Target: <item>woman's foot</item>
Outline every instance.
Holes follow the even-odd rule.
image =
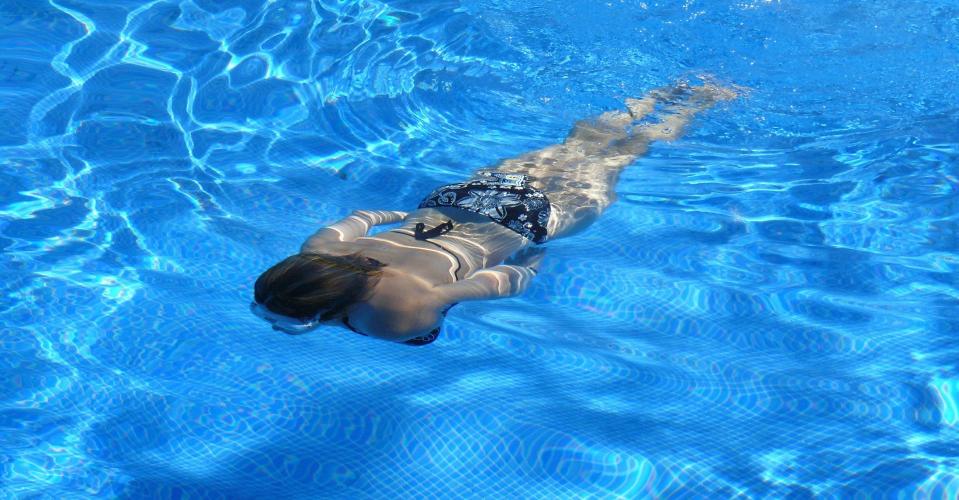
[[[706,77],[700,77],[704,84],[693,86],[681,81],[671,88],[653,90],[641,99],[627,99],[626,104],[632,117],[636,120],[653,114],[654,121],[637,125],[632,132],[637,141],[626,141],[639,143],[654,141],[669,141],[677,139],[694,115],[710,108],[719,102],[732,100],[738,97],[739,93],[735,87],[724,87]]]
[[[653,112],[657,103],[657,99],[650,95],[648,95],[642,98],[627,98],[625,101],[627,108],[629,114],[633,120],[639,120]]]

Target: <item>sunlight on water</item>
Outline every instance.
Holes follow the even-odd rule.
[[[519,498],[707,496],[953,498],[959,496],[959,320],[959,146],[958,142],[959,9],[949,2],[621,1],[438,0],[434,1],[214,0],[7,0],[0,3],[0,243],[4,281],[0,314],[0,491],[10,497],[434,497]],[[319,227],[357,208],[410,209],[438,183],[459,181],[476,168],[563,140],[575,121],[622,107],[625,99],[700,74],[742,88],[741,97],[698,117],[682,140],[656,145],[620,177],[617,203],[587,232],[550,243],[542,271],[525,296],[486,303],[464,303],[448,315],[440,340],[417,350],[331,330],[295,338],[278,335],[247,312],[254,279]]]

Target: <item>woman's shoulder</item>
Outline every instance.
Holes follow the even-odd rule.
[[[364,303],[358,304],[350,317],[353,322],[355,317],[357,326],[370,335],[390,340],[401,341],[427,334],[442,321],[442,311],[447,305],[442,300],[443,296],[435,291],[435,287],[427,281],[412,274],[385,267],[385,271]]]

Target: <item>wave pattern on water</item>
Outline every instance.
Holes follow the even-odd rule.
[[[955,133],[959,124],[959,10],[947,2],[620,1],[410,0],[6,0],[0,4],[0,243],[3,280],[0,309],[0,484],[8,495],[239,498],[273,496],[571,497],[888,495],[939,498],[959,496],[959,320],[959,147]],[[622,106],[624,99],[702,72],[745,88],[742,98],[699,117],[682,140],[655,147],[621,176],[617,202],[588,232],[552,243],[539,280],[523,298],[461,305],[450,314],[439,342],[415,350],[332,331],[294,338],[275,335],[247,313],[254,278],[318,227],[356,208],[408,209],[439,182],[454,180],[479,167],[562,140],[574,121]]]

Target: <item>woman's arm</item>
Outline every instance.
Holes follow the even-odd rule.
[[[467,300],[484,300],[508,297],[518,295],[524,292],[529,286],[537,272],[533,267],[527,266],[507,265],[503,264],[476,271],[469,278],[435,288],[444,304],[449,304]]]
[[[521,294],[528,288],[536,274],[545,255],[545,248],[540,246],[528,246],[507,259],[507,264],[498,265],[472,273],[468,278],[450,284],[442,285],[436,288],[444,305],[455,303],[463,300],[482,300],[508,297]]]
[[[321,229],[308,238],[301,247],[301,252],[306,252],[312,249],[316,249],[324,243],[352,241],[359,237],[365,236],[372,226],[402,221],[408,213],[400,211],[368,210],[356,210],[343,219]]]

